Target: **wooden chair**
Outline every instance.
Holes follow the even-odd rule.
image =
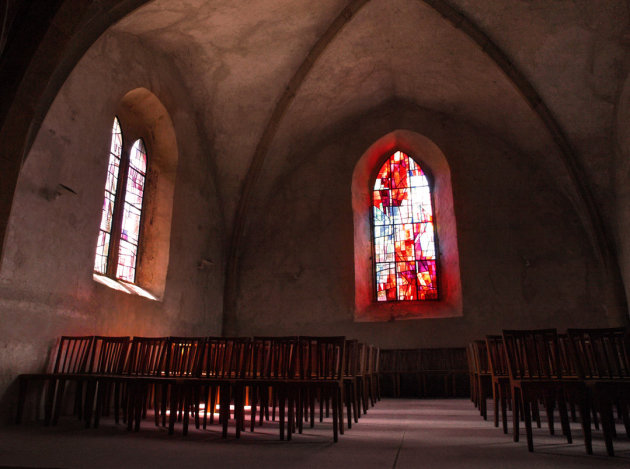
[[[121,386],[120,382],[111,378],[122,375],[126,361],[130,343],[130,337],[119,337],[95,336],[89,361],[84,415],[86,427],[90,426],[92,415],[94,416],[94,428],[98,427],[101,415],[108,415],[111,404],[111,396],[114,395],[114,414],[115,422],[119,424]]]
[[[476,395],[477,397],[479,411],[484,420],[487,420],[487,399],[492,397],[492,377],[485,340],[476,340],[471,343],[471,349],[475,366],[476,374],[475,381],[477,385]]]
[[[538,330],[503,330],[503,338],[510,377],[510,385],[513,401],[513,433],[515,442],[519,441],[519,413],[522,406],[526,429],[528,450],[533,452],[533,435],[530,411],[532,403],[544,400],[550,415],[549,407],[551,402],[557,402],[563,430],[568,442],[572,443],[572,439],[566,404],[567,396],[578,403],[582,419],[582,426],[585,438],[585,446],[588,454],[592,453],[590,430],[590,414],[584,381],[574,378],[564,378],[562,372],[557,331],[553,329],[540,329]]]
[[[259,407],[259,426],[263,426],[263,419],[269,421],[270,417],[275,421],[280,389],[286,387],[286,382],[294,375],[296,366],[298,337],[293,335],[286,337],[253,337],[252,350],[253,355],[252,364],[251,415],[250,428],[253,432],[257,414],[257,407]],[[282,413],[282,425],[284,425],[284,407]],[[282,428],[282,438],[284,438],[284,428]]]
[[[613,439],[616,435],[613,411],[613,405],[616,403],[624,424],[627,436],[630,437],[630,417],[627,409],[630,404],[630,343],[627,330],[622,327],[616,328],[582,329],[568,329],[568,334],[576,364],[577,372],[581,379],[585,380],[589,394],[589,398],[600,414],[607,452],[610,456],[614,456]]]
[[[358,339],[347,339],[345,344],[344,369],[344,378],[346,409],[348,429],[352,429],[352,419],[356,424],[361,414],[359,408],[360,395],[359,388],[360,384],[359,379],[359,364],[360,356]],[[320,413],[320,421],[321,419],[321,411]]]
[[[371,346],[371,351],[372,357],[371,361],[372,385],[372,393],[374,397],[374,401],[381,401],[381,387],[380,380],[381,382],[380,361],[380,351],[379,347]]]
[[[508,402],[511,398],[509,373],[502,336],[496,335],[488,335],[485,340],[492,383],[492,393],[494,404],[494,423],[495,427],[499,427],[499,406],[500,408],[503,431],[506,435],[508,433],[507,416]]]
[[[167,411],[167,402],[169,402],[169,434],[173,434],[175,421],[182,421],[183,425],[182,434],[187,436],[190,413],[194,414],[196,428],[200,428],[200,408],[199,387],[192,386],[201,373],[201,363],[206,341],[206,337],[178,337],[170,336],[166,345],[166,356],[163,370],[154,382],[154,389],[161,399],[156,399],[161,405],[155,408],[156,420],[160,417],[156,414],[161,413],[163,427],[166,423]]]
[[[78,390],[75,394],[75,412],[81,413],[81,393],[93,340],[93,336],[61,336],[53,365],[50,371],[43,373],[22,374],[18,376],[19,389],[18,394],[18,401],[16,417],[16,423],[21,423],[28,385],[29,381],[45,381],[45,425],[57,423],[61,409],[66,384],[70,381],[76,381]]]
[[[315,392],[319,395],[327,395],[331,397],[333,418],[333,441],[337,443],[339,433],[343,434],[344,430],[343,415],[344,391],[344,374],[346,338],[342,336],[332,337],[308,337],[300,336],[299,341],[298,368],[297,378],[289,382],[292,390],[309,388],[310,392]],[[289,422],[293,421],[291,397],[289,397]],[[290,438],[291,428],[289,427],[288,437]],[[290,391],[289,396],[294,395]]]
[[[151,338],[147,337],[133,337],[127,362],[122,374],[118,376],[111,376],[113,380],[119,382],[124,388],[126,392],[124,396],[126,421],[129,430],[139,431],[141,420],[146,417],[148,406],[152,404],[155,411],[155,424],[159,426],[159,414],[156,410],[160,408],[160,403],[158,399],[158,393],[155,392],[156,378],[165,377],[168,337]],[[152,396],[153,403],[149,402]]]
[[[466,348],[466,356],[468,368],[469,376],[470,394],[470,398],[477,409],[479,405],[478,395],[477,397],[479,387],[477,377],[477,368],[476,361],[474,357],[474,352],[473,348],[472,343],[469,343]]]
[[[368,383],[369,367],[368,363],[369,359],[368,350],[368,346],[364,343],[358,342],[357,372],[356,376],[357,382],[358,399],[357,404],[359,404],[363,414],[366,415],[368,408]]]

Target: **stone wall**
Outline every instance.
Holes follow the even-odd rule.
[[[49,111],[22,169],[12,211],[0,276],[0,323],[4,325],[0,344],[0,393],[3,412],[10,414],[15,397],[15,379],[18,373],[43,371],[48,355],[59,335],[215,335],[221,333],[222,293],[222,257],[223,229],[209,163],[210,158],[202,132],[197,128],[193,109],[173,63],[128,35],[106,34],[98,40],[73,71]],[[150,90],[166,108],[174,127],[178,155],[176,172],[170,233],[170,246],[165,287],[159,302],[118,291],[93,281],[94,256],[102,206],[113,119],[123,96],[139,86]],[[144,223],[155,223],[155,218],[149,215]],[[60,188],[59,183],[71,188],[75,193]]]

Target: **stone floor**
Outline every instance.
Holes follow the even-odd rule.
[[[287,442],[278,441],[277,425],[270,422],[254,433],[245,432],[238,441],[232,433],[226,441],[221,439],[218,426],[205,431],[192,429],[187,438],[179,434],[169,437],[163,429],[154,427],[151,421],[144,421],[140,433],[130,433],[107,418],[98,430],[82,428],[74,419],[65,418],[55,427],[47,427],[35,422],[0,428],[0,467],[41,468],[86,468],[165,467],[176,468],[201,467],[226,468],[237,467],[368,468],[521,468],[630,467],[630,440],[623,438],[615,441],[616,458],[606,457],[601,432],[595,432],[594,456],[585,455],[579,424],[573,424],[575,442],[570,446],[562,436],[549,436],[545,428],[534,430],[535,453],[528,453],[525,441],[513,444],[511,435],[505,435],[489,421],[483,421],[469,400],[428,400],[384,399],[333,445],[331,423],[326,421]]]

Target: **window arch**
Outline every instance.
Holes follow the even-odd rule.
[[[380,168],[374,182],[372,197],[373,203],[372,234],[374,271],[377,301],[397,301],[438,300],[437,254],[435,241],[432,193],[429,180],[419,164],[412,157],[399,150],[390,155]]]
[[[113,126],[108,168],[105,186],[105,192],[96,252],[94,269],[96,273],[132,283],[136,283],[136,268],[140,244],[141,222],[147,171],[147,153],[142,139],[136,140],[130,149],[126,146],[118,117],[115,117]]]
[[[357,161],[352,176],[352,203],[354,227],[355,321],[388,321],[400,319],[460,317],[463,311],[457,236],[450,169],[444,153],[428,138],[409,130],[396,130],[385,135],[370,145]],[[405,173],[392,174],[392,164],[398,164],[400,169],[408,171],[406,177],[418,178],[418,192],[425,192],[418,207],[399,193],[403,188],[393,186],[400,185]],[[379,206],[384,218],[398,218],[402,221],[424,220],[425,226],[414,227],[412,223],[399,223],[413,226],[402,229],[396,246],[396,224],[390,223],[389,228],[375,220]],[[401,257],[398,262],[414,263],[414,271],[402,268],[399,273],[387,271],[384,281],[378,279],[378,263],[382,260],[395,266],[397,252]],[[416,284],[416,293],[408,286],[413,276],[422,278]],[[396,210],[386,209],[383,197],[388,197],[388,207],[399,205]],[[402,299],[398,280],[404,286]],[[389,239],[378,241],[379,235]],[[432,230],[433,234],[432,243],[429,235]],[[390,192],[376,193],[386,189]]]
[[[109,288],[155,300],[161,300],[165,292],[170,256],[171,224],[178,163],[178,145],[173,122],[167,109],[157,96],[147,88],[141,87],[127,91],[111,114],[116,116],[108,138],[110,142],[109,159],[104,200],[99,188],[94,189],[95,206],[103,201],[93,271],[93,279]]]

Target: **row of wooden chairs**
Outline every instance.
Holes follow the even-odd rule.
[[[415,349],[391,349],[381,350],[381,360],[380,373],[383,379],[388,380],[391,385],[394,397],[401,397],[401,382],[404,377],[410,378],[416,383],[417,395],[422,396],[430,395],[432,385],[440,383],[443,395],[453,397],[457,394],[457,383],[467,374],[466,353],[463,348],[419,348]]]
[[[513,421],[513,441],[519,441],[519,423],[521,418],[525,421],[528,449],[533,452],[532,418],[540,426],[539,403],[545,407],[550,434],[554,434],[554,409],[558,409],[563,433],[571,444],[572,438],[567,407],[575,421],[575,408],[579,410],[586,452],[592,454],[592,423],[598,430],[600,421],[608,455],[614,456],[613,439],[616,435],[614,411],[616,405],[619,418],[624,422],[626,433],[630,439],[630,336],[628,330],[623,328],[568,329],[566,334],[558,334],[557,329],[521,330],[504,330],[501,336],[492,335],[469,344],[468,353],[471,378],[471,396],[484,418],[488,415],[484,404],[487,398],[494,398],[495,426],[499,425],[499,411],[503,422],[503,430],[507,434],[507,411],[511,406]]]
[[[21,422],[29,382],[36,380],[45,382],[45,424],[57,424],[68,383],[75,383],[74,412],[89,425],[98,426],[100,416],[108,414],[113,407],[115,423],[122,417],[129,429],[139,430],[141,420],[147,417],[147,408],[154,408],[155,425],[167,425],[172,435],[176,421],[183,421],[183,434],[187,433],[191,415],[197,428],[213,423],[217,406],[223,437],[227,436],[229,419],[234,418],[237,438],[245,427],[245,409],[248,402],[250,410],[250,430],[254,431],[257,413],[260,408],[258,425],[263,425],[263,415],[274,420],[278,411],[280,437],[289,439],[296,430],[301,433],[305,419],[314,427],[315,401],[319,401],[321,422],[326,408],[327,418],[332,408],[334,442],[344,430],[344,402],[348,419],[348,429],[368,407],[380,398],[378,380],[378,349],[343,337],[163,337],[159,338],[90,336],[82,337],[63,336],[60,341],[51,371],[45,373],[23,374],[18,377],[19,391],[16,421]]]

